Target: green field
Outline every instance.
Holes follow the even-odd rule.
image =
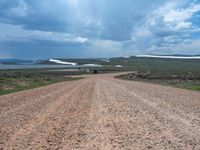
[[[76,80],[82,78],[66,77],[66,72],[58,72],[60,71],[54,72],[49,72],[48,70],[42,69],[36,70],[38,69],[32,69],[28,70],[4,70],[0,71],[0,95],[2,95],[6,94],[20,91],[30,89],[39,87],[44,86],[55,83],[60,82]]]
[[[200,91],[200,60],[194,60],[172,59],[146,58],[138,58],[136,57],[124,58],[113,58],[109,59],[108,58],[109,62],[102,61],[102,59],[63,59],[63,61],[68,61],[75,62],[79,64],[85,64],[89,63],[94,64],[99,64],[103,67],[91,67],[77,68],[77,71],[72,71],[68,70],[70,68],[61,68],[67,70],[56,69],[33,69],[11,70],[0,70],[0,95],[38,87],[58,82],[73,80],[80,79],[78,78],[65,77],[68,75],[74,75],[89,74],[96,70],[100,73],[120,72],[121,71],[135,72],[136,73],[119,76],[118,78],[129,80],[133,80],[149,82],[178,87],[192,90],[196,90]],[[90,72],[85,71],[89,68]],[[118,64],[121,67],[117,67]]]
[[[116,78],[126,79],[124,80],[142,81],[172,86],[187,89],[200,91],[200,60],[190,60],[170,59],[166,59],[146,58],[139,58],[134,60],[136,61],[131,63],[135,64],[136,65],[130,66],[128,70],[132,71],[136,71],[133,73],[127,74],[125,75],[119,76]]]

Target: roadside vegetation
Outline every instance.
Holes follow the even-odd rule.
[[[132,62],[132,66],[128,65],[126,68],[127,71],[134,72],[132,73],[131,73],[115,77],[118,78],[128,80],[138,81],[142,81],[160,84],[164,85],[168,85],[180,88],[183,88],[193,90],[200,91],[200,60],[194,60],[174,59],[169,59],[149,58],[137,58],[133,59],[129,59],[128,63],[126,64],[131,64]]]
[[[56,71],[58,72],[50,72],[47,70],[40,70],[33,69],[29,70],[4,70],[0,71],[0,95],[16,92],[29,89],[40,87],[59,82],[70,81],[74,80],[81,79],[80,77],[74,77],[66,76],[66,72]],[[69,72],[68,75],[73,73]]]
[[[142,81],[160,84],[164,85],[168,85],[180,88],[183,88],[193,90],[200,91],[200,60],[196,60],[176,59],[171,59],[149,58],[140,58],[132,57],[127,59],[123,58],[119,59],[120,58],[112,59],[111,62],[113,64],[119,64],[123,66],[124,67],[118,68],[113,69],[116,70],[132,72],[134,73],[131,73],[115,77],[118,78],[128,80],[138,81]]]
[[[140,81],[141,81],[153,83],[165,85],[168,85],[180,88],[184,88],[186,89],[200,91],[200,73],[195,71],[193,72],[185,72],[184,70],[176,72],[163,72],[160,70],[161,71],[156,70],[158,71],[146,71],[148,72],[142,71],[144,72],[138,71],[140,72],[136,71],[135,72],[122,75],[115,77],[118,78],[127,80]]]
[[[125,58],[122,57],[118,58],[112,58],[104,60],[100,59],[87,59],[65,60],[62,61],[74,61],[79,64],[85,64],[90,63],[99,64],[103,67],[93,67],[75,68],[71,67],[65,68],[37,69],[32,69],[10,70],[0,70],[0,95],[24,90],[39,87],[58,82],[73,80],[80,79],[67,76],[70,75],[75,75],[103,73],[124,72],[134,72],[129,74],[118,76],[117,78],[128,80],[142,81],[161,84],[166,85],[200,91],[200,60],[171,59],[149,58],[139,58],[135,57]]]

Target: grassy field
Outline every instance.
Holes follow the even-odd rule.
[[[177,87],[200,91],[200,60],[192,60],[170,59],[148,58],[140,58],[134,57],[126,58],[120,57],[122,58],[115,58],[107,59],[110,61],[103,61],[100,59],[89,59],[63,60],[68,61],[76,62],[80,64],[94,63],[103,65],[103,67],[98,67],[78,68],[77,71],[72,71],[62,68],[66,71],[59,69],[50,69],[55,71],[49,71],[49,69],[33,69],[11,70],[0,70],[0,95],[38,87],[58,82],[73,80],[80,79],[76,78],[66,77],[66,75],[78,75],[92,73],[95,69],[99,73],[103,73],[118,72],[123,71],[134,72],[134,73],[121,76],[117,77],[119,78],[129,80],[133,80],[142,81],[174,86]],[[90,72],[85,71],[89,68]],[[118,64],[121,67],[117,67]]]
[[[194,60],[174,59],[170,59],[150,58],[140,58],[132,57],[127,59],[125,58],[118,58],[112,59],[110,60],[110,64],[115,65],[119,64],[124,66],[121,68],[115,68],[112,70],[129,71],[133,71],[134,73],[120,76],[116,77],[119,78],[127,80],[133,80],[142,81],[160,84],[164,85],[168,85],[180,88],[184,88],[187,89],[200,91],[200,60]],[[112,67],[106,69],[110,69],[110,71]]]
[[[192,90],[200,91],[200,79],[182,78],[174,78],[174,77],[170,79],[171,78],[167,78],[160,76],[162,77],[156,78],[152,78],[147,75],[145,74],[147,73],[139,73],[140,75],[136,75],[135,73],[129,73],[129,74],[118,76],[115,77],[117,78],[127,80],[135,81],[139,81],[153,83],[159,84],[181,88]],[[154,76],[153,73],[148,73],[150,76]],[[140,74],[144,74],[142,75]]]
[[[193,71],[195,72],[185,72],[185,70],[172,72],[173,71],[165,72],[160,71],[156,70],[158,71],[138,71],[131,73],[123,75],[118,76],[115,78],[125,79],[123,80],[141,81],[153,83],[165,85],[172,86],[180,88],[184,88],[186,89],[200,91],[200,76],[199,72]]]
[[[48,70],[36,69],[31,69],[29,70],[4,70],[0,71],[0,95],[2,95],[6,94],[20,91],[34,88],[48,85],[54,83],[66,81],[70,81],[79,79],[81,78],[67,77],[65,76],[73,73],[71,72],[70,71],[67,75],[66,72],[56,71],[58,72],[49,72]]]
[[[130,71],[134,71],[134,73],[124,75],[116,77],[121,79],[130,80],[142,81],[160,84],[173,86],[176,87],[200,91],[200,60],[193,60],[173,59],[169,59],[149,58],[129,58],[131,59],[127,59],[124,65],[126,65],[125,70]],[[115,63],[121,63],[116,58]]]
[[[108,73],[118,71],[111,67],[93,68],[94,67],[91,68],[80,69],[64,68],[38,69],[30,69],[4,70],[0,70],[0,95],[8,94],[11,93],[25,90],[40,87],[59,82],[77,80],[82,78],[79,77],[71,77],[69,76],[73,75],[93,74],[94,70],[98,70],[98,73]],[[86,71],[89,69],[90,73]]]

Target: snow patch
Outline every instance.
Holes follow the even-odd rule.
[[[89,67],[102,67],[102,65],[96,64],[85,64],[82,66]]]
[[[55,59],[49,59],[49,62],[53,62],[58,64],[69,65],[73,65],[73,66],[77,65],[77,63],[69,62],[62,61]]]
[[[110,62],[110,60],[108,59],[101,59],[101,61],[106,62]]]
[[[129,56],[123,56],[123,58],[129,59],[131,57]]]
[[[117,69],[118,68],[124,67],[121,65],[116,65]]]
[[[136,57],[150,58],[160,58],[173,59],[200,59],[200,56],[164,56],[150,55],[136,55]]]

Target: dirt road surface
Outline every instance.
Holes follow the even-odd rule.
[[[16,93],[0,97],[0,150],[26,150],[31,149],[40,150],[44,149],[55,150],[59,149],[70,150],[77,150],[81,149],[86,150],[141,150],[145,150],[149,149],[158,150],[166,149],[177,150],[200,150],[200,92],[191,91],[158,85],[147,83],[129,81],[125,81],[113,78],[113,74],[95,75],[81,80],[59,83],[39,88]]]

